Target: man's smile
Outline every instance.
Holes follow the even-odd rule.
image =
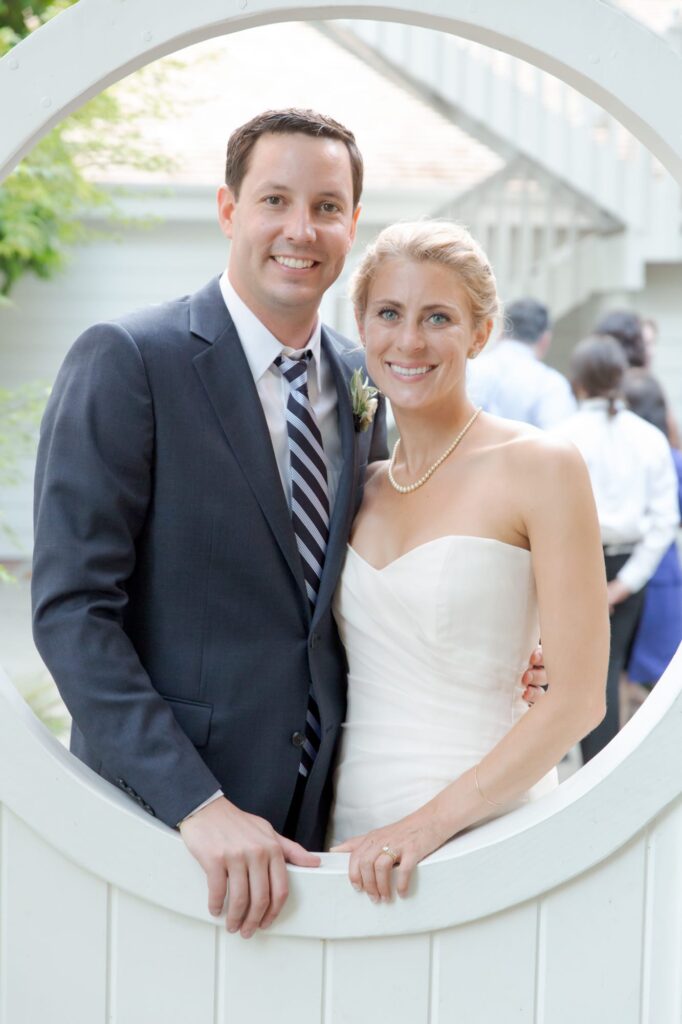
[[[315,265],[318,261],[290,256],[280,255],[272,255],[274,260],[279,265],[289,269],[300,270],[309,269]]]

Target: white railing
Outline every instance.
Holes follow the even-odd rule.
[[[416,86],[442,110],[504,154],[522,154],[643,236],[641,244],[651,260],[679,259],[682,254],[680,189],[652,155],[610,114],[560,80],[520,60],[471,41],[440,32],[396,23],[363,21],[337,23],[336,38],[352,47],[359,41],[366,49],[360,51],[370,61],[373,55]],[[596,48],[592,57],[595,66],[617,54],[619,42],[615,37],[609,55]],[[642,66],[633,59],[633,75]],[[584,38],[584,46],[589,49],[590,39]]]
[[[596,293],[642,286],[639,266],[632,267],[625,258],[626,238],[622,224],[601,212],[571,189],[520,157],[461,197],[456,197],[438,212],[442,216],[453,218],[468,225],[482,245],[495,269],[499,293],[506,302],[521,295],[531,294],[551,307],[555,320],[561,317]]]
[[[542,1021],[552,1024],[617,1021],[621,1024],[669,1024],[680,1020],[682,940],[682,652],[640,712],[602,754],[546,798],[454,840],[418,868],[413,892],[407,900],[376,907],[348,886],[345,855],[325,855],[320,870],[290,869],[291,893],[285,911],[270,930],[248,942],[229,934],[207,914],[204,877],[175,832],[154,820],[75,759],[38,722],[5,677],[0,677],[0,1024],[198,1024],[334,1022],[410,1024],[456,1020],[472,1024]]]

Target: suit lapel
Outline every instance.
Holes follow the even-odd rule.
[[[338,398],[338,420],[342,457],[342,467],[330,525],[330,532],[322,576],[313,619],[313,624],[331,601],[345,554],[349,531],[357,476],[355,432],[349,388],[350,372],[338,354],[329,335],[323,327],[322,334],[322,349],[332,368]]]
[[[307,612],[309,607],[306,595],[300,556],[297,549],[290,514],[282,486],[262,405],[238,335],[220,292],[219,281],[215,279],[190,299],[190,331],[211,344],[192,360],[229,444],[261,508],[276,541],[300,589]]]

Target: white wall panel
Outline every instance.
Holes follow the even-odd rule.
[[[325,987],[324,1024],[360,1024],[364,1022],[386,1021],[392,1024],[429,1024],[431,937],[427,934],[378,939],[340,940],[328,942]]]
[[[637,1024],[640,1020],[641,981],[646,853],[645,838],[639,838],[598,867],[547,895],[542,904],[539,934],[539,959],[543,976],[537,1015],[538,1024],[604,1024],[612,1021],[621,1024]]]
[[[96,1024],[102,1019],[106,982],[106,921],[107,901],[106,884],[64,858],[4,807],[2,821],[2,883],[0,929],[0,976],[2,980],[0,1021],[4,1024]]]
[[[115,889],[111,894],[109,1006],[109,1024],[192,1024],[213,1021],[215,972],[215,929],[210,925],[201,923],[144,902]]]
[[[269,1021],[279,1024],[320,1024],[322,1008],[324,944],[318,940],[277,937],[263,933],[257,933],[248,941],[220,929],[218,942],[219,952],[218,1004],[215,1024],[242,1024],[242,1022]]]
[[[487,1020],[509,1024],[534,1024],[536,977],[537,904],[532,902],[460,927],[438,933],[434,936],[432,977],[434,990],[432,994],[433,1024],[473,1024],[480,1019],[483,993]]]
[[[647,885],[643,941],[642,988],[642,1024],[653,1024],[682,1021],[682,805],[679,800],[651,826],[647,839]]]

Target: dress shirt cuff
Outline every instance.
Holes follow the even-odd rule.
[[[223,791],[219,789],[207,799],[191,811],[178,824],[178,828],[181,823],[186,820],[219,798],[224,796]]]
[[[675,531],[671,528],[669,536],[662,536],[660,544],[656,548],[648,547],[643,544],[637,545],[633,553],[617,575],[618,580],[634,594],[642,589],[653,575],[666,551],[674,539]]]

